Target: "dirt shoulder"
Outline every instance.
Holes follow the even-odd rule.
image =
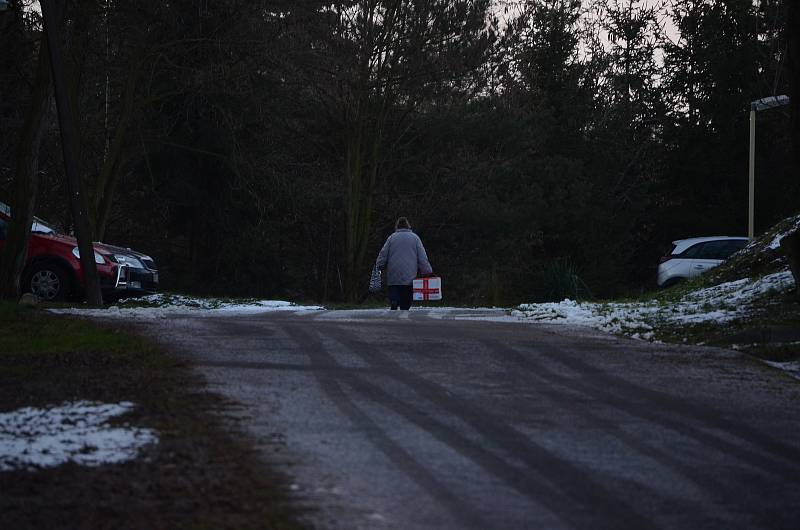
[[[139,457],[128,462],[90,467],[69,463],[54,467],[0,471],[0,527],[22,529],[61,528],[237,528],[298,528],[294,511],[287,505],[283,478],[267,469],[257,458],[252,444],[243,433],[231,431],[230,422],[220,419],[230,404],[203,389],[203,381],[165,352],[131,333],[79,319],[53,315],[37,310],[0,303],[0,414],[26,407],[43,407],[82,400],[104,403],[133,402],[134,410],[110,422],[116,426],[131,425],[156,431],[159,442],[145,447]]]

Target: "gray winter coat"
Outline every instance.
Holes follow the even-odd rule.
[[[388,269],[387,281],[386,285],[402,285],[411,286],[412,280],[421,275],[432,274],[432,269],[420,238],[409,229],[397,229],[386,241],[378,256],[376,263],[377,267]]]

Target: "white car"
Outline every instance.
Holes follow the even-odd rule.
[[[733,254],[745,247],[750,240],[746,237],[715,236],[711,237],[699,237],[673,241],[673,248],[669,254],[661,258],[658,268],[657,283],[659,287],[667,287],[696,276],[720,264]]]

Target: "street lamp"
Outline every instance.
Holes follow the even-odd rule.
[[[790,98],[785,95],[781,95],[762,98],[751,102],[750,119],[749,169],[749,201],[748,224],[748,237],[752,239],[754,236],[754,186],[755,164],[755,134],[756,112],[789,104]]]

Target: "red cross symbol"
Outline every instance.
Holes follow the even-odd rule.
[[[439,288],[431,288],[429,284],[429,278],[422,278],[423,285],[422,288],[415,288],[414,291],[416,293],[423,294],[423,300],[429,300],[431,295],[435,294],[439,294]]]

